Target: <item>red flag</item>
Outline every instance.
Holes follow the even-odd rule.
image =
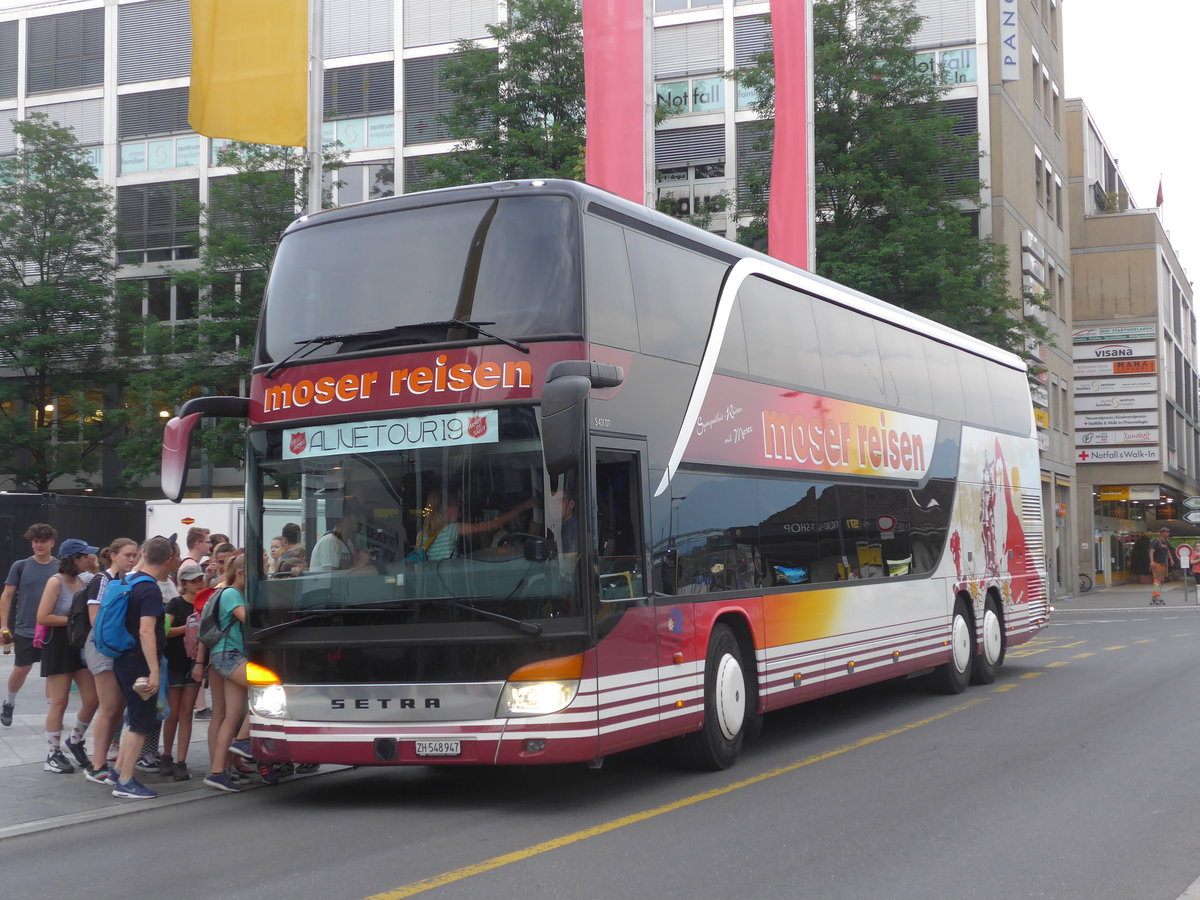
[[[1163,193],[1162,180],[1160,175],[1160,180],[1158,188],[1156,203],[1156,207],[1161,207],[1163,204]]]
[[[587,136],[585,178],[588,183],[608,190],[639,204],[645,204],[646,138],[646,96],[644,56],[645,0],[584,0],[583,10],[584,62]]]
[[[811,35],[810,4],[807,0],[772,0],[771,9],[776,81],[775,94],[774,145],[768,216],[768,251],[776,258],[805,269],[811,268],[813,239],[812,225],[813,219],[810,191],[812,164],[810,70]]]

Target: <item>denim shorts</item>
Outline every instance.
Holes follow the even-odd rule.
[[[234,649],[214,653],[212,654],[211,663],[223,677],[228,678],[238,666],[247,660],[240,651]]]

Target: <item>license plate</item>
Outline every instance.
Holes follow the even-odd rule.
[[[441,740],[439,741],[415,741],[415,754],[420,757],[453,757],[461,755],[461,740]]]

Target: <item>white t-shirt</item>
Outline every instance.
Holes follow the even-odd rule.
[[[353,559],[353,555],[348,545],[332,532],[328,532],[319,538],[313,550],[312,557],[309,567],[310,571],[318,572],[323,570],[340,569],[343,565],[343,557],[347,555]]]

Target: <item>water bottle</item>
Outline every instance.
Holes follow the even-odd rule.
[[[0,635],[0,647],[3,655],[9,655],[12,653],[13,643],[12,637],[8,630],[4,630]]]

